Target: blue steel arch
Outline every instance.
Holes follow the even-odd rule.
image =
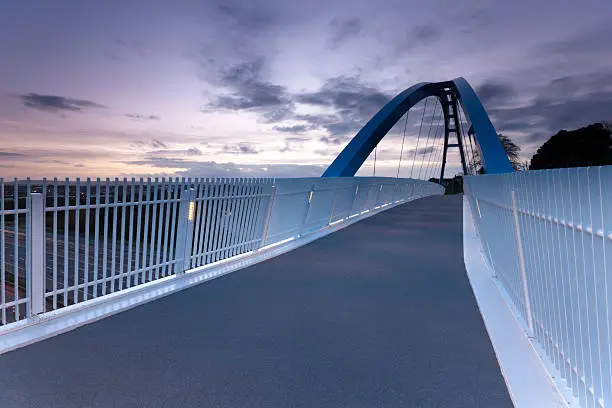
[[[388,102],[356,135],[342,151],[325,171],[322,177],[349,177],[354,175],[377,145],[399,119],[411,108],[424,98],[431,97],[446,98],[449,92],[453,92],[464,111],[471,126],[485,172],[490,173],[509,173],[514,171],[512,166],[498,138],[497,133],[476,93],[470,85],[464,78],[460,77],[453,80],[435,83],[425,82],[417,84],[407,89]]]

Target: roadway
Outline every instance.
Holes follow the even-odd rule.
[[[512,407],[508,393],[474,298],[463,266],[461,196],[426,198],[391,209],[286,254],[42,342],[0,356],[0,407],[330,407]]]

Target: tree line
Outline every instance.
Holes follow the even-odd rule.
[[[530,160],[522,160],[520,156],[521,148],[507,136],[502,134],[497,135],[511,163],[515,170],[535,170],[561,168],[612,165],[612,126],[605,122],[596,123],[574,130],[561,130],[551,137],[539,147]],[[467,166],[479,173],[485,173],[480,159],[477,154]]]

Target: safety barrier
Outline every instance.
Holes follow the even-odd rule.
[[[603,407],[612,404],[612,363],[611,334],[612,326],[612,212],[609,206],[612,201],[612,166],[521,172],[502,175],[469,176],[464,179],[464,186],[486,259],[524,325],[524,329],[540,346],[583,407]]]
[[[304,235],[376,209],[425,196],[444,193],[441,186],[421,180],[386,178],[209,179],[177,179],[56,180],[0,182],[0,325],[4,325],[184,272]]]

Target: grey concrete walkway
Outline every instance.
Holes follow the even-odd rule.
[[[0,356],[0,408],[24,407],[298,407],[313,408],[336,407],[508,407],[512,405],[463,268],[460,196],[423,199],[389,210],[282,256],[42,342]]]

